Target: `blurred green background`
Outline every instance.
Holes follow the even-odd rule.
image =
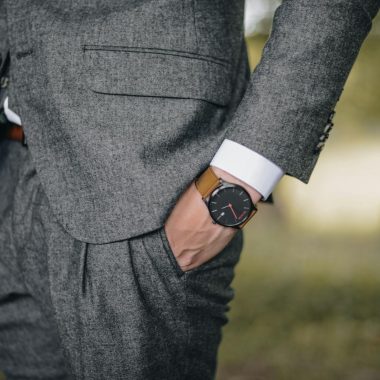
[[[335,125],[308,186],[287,176],[274,194],[275,206],[262,205],[258,214],[245,230],[245,244],[234,282],[235,298],[231,303],[230,322],[224,329],[224,338],[219,354],[218,380],[327,380],[331,379],[362,380],[380,380],[380,118],[380,20],[377,16],[372,31],[362,48],[336,109]],[[246,16],[247,42],[252,69],[258,63],[268,32],[277,1],[247,1]]]

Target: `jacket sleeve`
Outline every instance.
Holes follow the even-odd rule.
[[[342,91],[345,82],[359,51],[360,47],[370,30],[372,21],[380,6],[380,0],[284,0],[275,13],[271,34],[264,48],[261,61],[251,75],[249,84],[242,100],[228,126],[226,137],[247,147],[267,158],[283,169],[286,173],[307,183],[318,158],[320,138],[324,133],[327,121]]]

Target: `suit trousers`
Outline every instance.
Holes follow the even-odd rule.
[[[227,314],[234,292],[231,285],[242,248],[242,234],[240,230],[219,254],[199,267],[186,272],[181,270],[170,247],[163,227],[129,239],[103,244],[95,244],[74,239],[56,220],[35,169],[29,150],[17,142],[0,141],[0,372],[4,371],[7,379],[99,379],[164,380],[189,379],[206,380],[215,378],[218,346],[221,340],[223,326],[228,321]]]

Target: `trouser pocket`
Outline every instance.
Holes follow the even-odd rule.
[[[139,286],[144,290],[145,304],[149,302],[151,310],[155,312],[159,321],[166,321],[164,325],[172,327],[171,336],[171,347],[180,353],[183,360],[182,379],[213,379],[216,371],[217,353],[221,338],[222,327],[228,322],[227,314],[229,303],[233,298],[234,294],[231,284],[234,277],[234,271],[240,257],[243,242],[240,230],[219,254],[195,269],[184,272],[178,264],[169,243],[163,226],[158,229],[131,240],[132,250],[132,259],[140,269]]]
[[[242,231],[240,229],[237,233],[221,252],[200,266],[184,272],[179,265],[171,248],[163,226],[156,230],[138,238],[139,243],[144,252],[140,258],[139,266],[150,268],[150,276],[155,276],[156,278],[152,291],[164,292],[176,299],[177,305],[183,305],[187,316],[197,315],[213,321],[218,325],[224,325],[228,320],[226,313],[229,309],[229,302],[234,298],[234,291],[231,285],[234,277],[236,265],[239,261],[243,243]]]
[[[186,271],[182,270],[170,246],[165,230],[164,225],[158,229],[140,236],[132,241],[132,245],[137,244],[144,253],[143,258],[146,254],[147,261],[141,263],[142,266],[150,266],[152,271],[163,281],[173,294],[182,294],[181,301],[185,302],[187,307],[192,307],[203,303],[209,306],[213,305],[217,308],[225,310],[225,306],[233,297],[233,291],[231,287],[231,283],[234,277],[234,272],[236,265],[239,261],[243,243],[242,232],[240,229],[229,243],[214,257],[196,268]]]
[[[187,339],[185,355],[186,359],[186,379],[214,379],[217,362],[217,354],[222,336],[222,328],[228,321],[229,302],[234,298],[234,291],[231,285],[234,277],[234,272],[241,255],[243,240],[242,233],[240,229],[226,247],[210,260],[198,267],[182,273],[177,268],[178,264],[174,264],[175,272],[180,274],[179,280],[183,281],[185,300],[185,312],[187,324]],[[168,242],[164,228],[160,232],[166,252],[171,261],[175,258]]]

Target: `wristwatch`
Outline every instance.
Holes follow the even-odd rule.
[[[232,183],[230,183],[218,177],[210,166],[195,180],[195,185],[207,206],[213,222],[226,227],[240,228],[244,227],[257,211],[257,208],[247,191],[242,186]]]

